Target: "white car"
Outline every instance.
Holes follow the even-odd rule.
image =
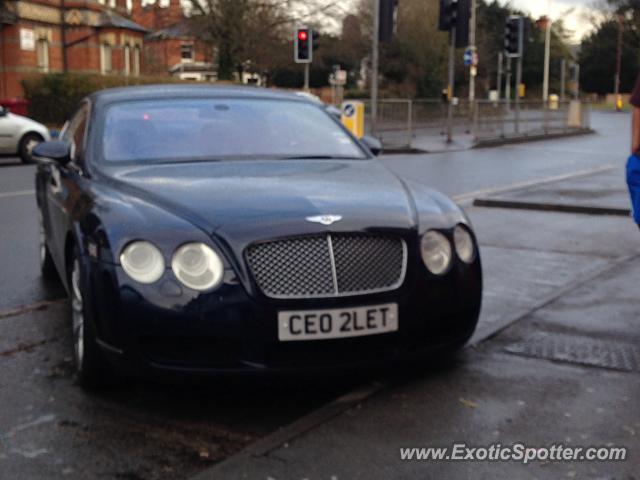
[[[43,125],[28,118],[18,115],[10,113],[8,109],[0,106],[0,154],[7,155],[13,155],[18,154],[24,163],[32,163],[32,158],[31,153],[34,147],[40,142],[50,140],[50,135],[48,129]]]

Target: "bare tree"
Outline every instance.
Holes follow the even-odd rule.
[[[294,24],[309,21],[315,18],[330,18],[341,14],[340,1],[330,0],[189,0],[192,21],[202,40],[210,44],[217,53],[216,58],[219,79],[231,79],[235,70],[250,61],[256,69],[264,65],[269,56],[278,57],[290,36]]]

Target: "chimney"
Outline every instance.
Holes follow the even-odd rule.
[[[142,7],[141,0],[131,0],[132,9],[131,10],[131,16],[134,22],[139,22],[142,12]]]
[[[128,13],[127,8],[127,0],[116,0],[116,7],[115,7],[118,13],[124,15]]]
[[[171,25],[179,22],[183,20],[184,16],[181,4],[181,0],[169,0],[169,4],[167,14],[167,20],[166,26]]]

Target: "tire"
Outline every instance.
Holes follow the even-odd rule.
[[[72,334],[74,349],[74,356],[76,368],[76,381],[83,389],[90,390],[100,389],[114,384],[116,379],[114,371],[105,358],[96,340],[96,332],[91,309],[85,300],[88,296],[88,283],[81,265],[80,256],[76,247],[73,251],[72,258],[69,259],[69,296],[71,309],[72,327]]]
[[[35,162],[33,158],[31,153],[33,149],[37,144],[43,141],[43,137],[36,133],[31,132],[25,134],[21,139],[19,144],[18,151],[19,155],[21,159],[24,164],[30,164]]]
[[[39,263],[42,277],[48,281],[61,281],[55,265],[46,241],[46,236],[41,212],[38,208],[39,228]]]

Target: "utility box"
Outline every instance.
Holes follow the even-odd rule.
[[[344,126],[354,135],[358,138],[362,138],[364,135],[364,119],[365,107],[363,102],[357,101],[347,101],[342,104],[342,111],[341,120]]]
[[[567,123],[568,127],[573,128],[582,128],[584,127],[582,119],[582,103],[578,100],[572,100],[569,104],[568,119]]]

